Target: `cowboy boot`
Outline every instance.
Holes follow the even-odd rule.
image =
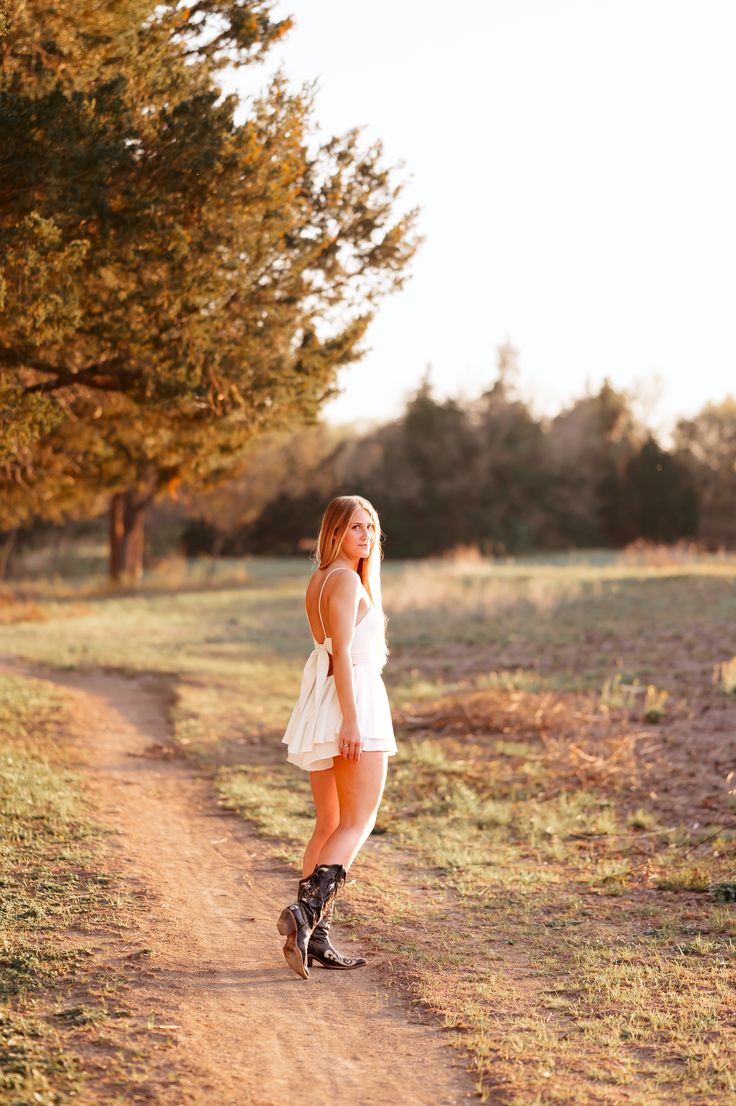
[[[357,968],[366,964],[365,958],[346,956],[335,949],[330,940],[329,934],[334,908],[334,899],[323,911],[321,919],[315,927],[309,940],[307,952],[307,966],[311,967],[314,959],[325,968],[346,970]]]
[[[287,937],[283,952],[289,966],[301,977],[308,978],[307,951],[310,938],[324,911],[332,902],[346,878],[346,870],[339,864],[317,866],[309,877],[300,881],[297,902],[283,910],[278,920],[277,926],[279,933]]]

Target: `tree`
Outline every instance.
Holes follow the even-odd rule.
[[[535,545],[549,543],[547,501],[548,476],[543,452],[544,427],[533,415],[518,394],[519,363],[516,349],[508,341],[497,349],[497,375],[492,385],[473,406],[472,412],[477,446],[477,463],[473,477],[478,514],[476,539],[485,547],[497,551],[521,551]]]
[[[111,574],[141,571],[143,514],[152,499],[182,484],[212,487],[243,464],[244,448],[254,436],[312,418],[334,389],[337,370],[358,355],[377,298],[399,286],[416,245],[413,213],[394,215],[400,190],[382,164],[379,144],[362,151],[357,130],[308,151],[311,102],[278,79],[241,124],[235,122],[236,99],[222,97],[215,78],[220,65],[256,61],[288,28],[288,21],[273,21],[265,0],[203,0],[189,8],[131,0],[117,5],[60,5],[48,13],[40,0],[17,7],[1,49],[0,104],[5,126],[0,237],[4,248],[0,364],[5,447],[2,456],[3,525],[16,525],[34,516],[57,518],[93,512],[110,496]]]
[[[475,454],[475,446],[468,414],[460,402],[453,399],[438,401],[433,395],[429,377],[425,377],[398,420],[374,433],[353,456],[352,472],[376,506],[395,554],[407,556],[434,554],[471,540],[474,518],[473,504],[468,499]]]
[[[681,458],[668,453],[650,436],[627,464],[624,473],[622,491],[627,531],[625,537],[630,541],[640,538],[660,542],[673,542],[679,539],[696,536],[698,522],[698,500],[694,477]]]
[[[180,497],[179,502],[166,509],[191,520],[184,533],[184,544],[189,553],[206,552],[215,555],[225,552],[229,555],[258,551],[256,537],[266,551],[275,551],[277,542],[268,543],[278,530],[278,544],[291,552],[297,551],[300,537],[317,536],[320,513],[318,508],[311,526],[301,532],[297,524],[289,530],[288,517],[289,505],[299,504],[292,515],[292,523],[304,515],[303,498],[313,502],[315,495],[324,506],[340,480],[335,463],[345,446],[354,440],[350,430],[318,424],[285,433],[264,435],[254,440],[247,449],[247,464],[242,473],[209,491]],[[285,518],[274,522],[274,533],[269,530],[268,520],[276,520],[276,502],[283,507]]]
[[[674,445],[689,468],[697,487],[700,503],[700,519],[698,534],[711,547],[736,546],[736,399],[728,397],[720,403],[709,403],[693,418],[680,420],[675,428]]]
[[[583,397],[551,421],[546,446],[549,470],[553,477],[553,497],[557,519],[562,530],[567,533],[571,545],[619,545],[627,540],[626,506],[623,493],[623,482],[626,466],[641,444],[643,432],[633,416],[629,396],[615,390],[607,380],[598,392]]]

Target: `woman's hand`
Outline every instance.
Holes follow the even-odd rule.
[[[357,722],[351,722],[342,724],[338,737],[338,745],[340,754],[344,759],[358,761],[360,758],[362,746],[362,736]]]

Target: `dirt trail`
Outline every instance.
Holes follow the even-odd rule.
[[[218,810],[207,782],[182,760],[161,755],[168,741],[163,693],[145,682],[110,674],[51,673],[23,670],[70,690],[84,719],[83,752],[105,822],[118,831],[111,843],[126,876],[143,889],[151,904],[143,939],[151,951],[147,998],[176,1029],[166,1060],[180,1076],[181,1099],[230,1106],[309,1106],[345,1102],[360,1106],[448,1106],[474,1098],[472,1080],[438,1028],[421,1020],[405,1002],[388,991],[376,964],[354,972],[328,972],[314,967],[309,981],[302,981],[286,968],[274,922],[280,907],[294,895],[294,879],[276,873],[263,845],[242,821]],[[352,943],[341,934],[341,945],[350,952]],[[121,951],[112,946],[106,955],[117,959]]]

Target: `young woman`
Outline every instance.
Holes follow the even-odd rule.
[[[300,695],[282,741],[288,746],[288,760],[309,772],[316,813],[315,829],[306,849],[297,902],[281,911],[277,930],[287,938],[283,952],[290,967],[305,979],[314,960],[326,968],[351,969],[366,964],[364,959],[342,955],[332,946],[329,935],[334,900],[352,863],[373,828],[384,788],[388,756],[396,752],[390,709],[381,673],[386,657],[385,623],[380,588],[380,526],[376,510],[361,496],[339,496],[330,502],[324,514],[317,546],[317,567],[307,586],[305,608],[315,647],[304,668]]]

